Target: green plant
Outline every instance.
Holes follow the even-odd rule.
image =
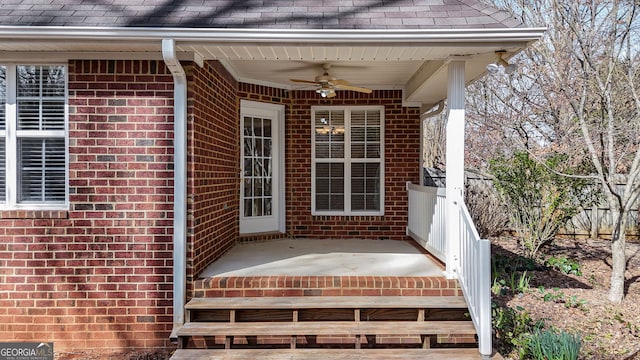
[[[522,347],[527,334],[529,334],[536,325],[528,313],[523,308],[518,306],[514,309],[508,306],[502,307],[494,302],[492,305],[492,321],[496,336],[499,341],[499,347],[502,352],[508,353],[515,349]]]
[[[494,276],[491,289],[493,294],[498,295],[506,295],[509,291],[517,293],[524,293],[528,291],[531,277],[525,271],[521,273],[517,272],[513,272],[509,274],[503,274],[505,278],[499,278]]]
[[[536,329],[532,334],[526,337],[525,346],[520,353],[521,358],[529,357],[536,360],[577,360],[580,351],[581,343],[580,335],[576,334],[568,333],[563,330],[558,332],[550,329],[546,330]]]
[[[530,157],[528,152],[515,152],[511,158],[500,157],[490,161],[489,171],[495,179],[494,184],[509,211],[511,225],[516,229],[521,237],[520,242],[528,257],[535,258],[541,247],[550,242],[554,238],[558,231],[569,219],[575,215],[580,205],[587,206],[595,200],[585,180],[559,175],[560,172],[570,174],[577,171],[568,166],[567,155],[555,153],[550,155],[541,163]]]
[[[582,275],[580,263],[574,260],[570,259],[565,256],[555,257],[551,256],[545,261],[546,265],[563,273],[564,274],[572,274],[580,276]]]
[[[621,312],[616,312],[613,317],[614,320],[616,320],[632,333],[636,335],[634,336],[640,337],[640,325],[635,324],[632,319],[631,321],[627,320]]]
[[[492,292],[497,295],[505,295],[509,291],[520,293],[524,293],[529,290],[529,286],[531,278],[527,271],[536,269],[536,263],[531,259],[523,257],[517,257],[513,258],[498,254],[492,257]]]
[[[529,290],[530,277],[527,273],[527,271],[523,271],[518,277],[518,272],[513,272],[510,276],[509,289],[517,293],[524,293]]]
[[[574,295],[570,296],[567,296],[556,288],[554,288],[554,292],[549,292],[545,293],[543,297],[543,301],[548,302],[562,303],[567,308],[576,308],[581,309],[586,311],[586,306],[587,302],[585,299],[581,299]]]

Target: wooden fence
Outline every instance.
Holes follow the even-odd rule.
[[[606,207],[600,206],[582,210],[567,223],[565,227],[560,230],[559,235],[598,238],[607,238],[611,236],[613,226],[613,222],[610,209]],[[640,201],[634,205],[634,209],[629,213],[627,231],[627,235],[633,238],[640,238]],[[491,179],[479,177],[475,174],[468,173],[466,177],[466,186],[489,186],[493,188]],[[444,174],[429,174],[425,171],[426,182],[432,186],[444,186]],[[618,186],[625,186],[623,184]]]

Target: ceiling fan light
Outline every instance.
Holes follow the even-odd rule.
[[[321,97],[324,98],[328,97],[330,94],[332,90],[330,89],[321,88],[316,90],[316,93],[320,94]]]

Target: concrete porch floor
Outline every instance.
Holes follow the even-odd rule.
[[[249,243],[239,243],[221,258],[210,265],[200,274],[200,278],[228,276],[345,276],[444,276],[442,267],[421,251],[412,242],[388,240],[338,239],[278,239],[261,242]]]

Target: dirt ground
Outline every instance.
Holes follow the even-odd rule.
[[[566,255],[570,259],[576,260],[581,266],[582,275],[566,275],[557,270],[541,267],[527,272],[531,277],[528,291],[494,296],[494,301],[516,308],[520,307],[530,314],[534,321],[543,320],[546,325],[580,334],[582,339],[580,359],[640,359],[640,242],[627,242],[628,269],[626,275],[626,285],[627,291],[625,299],[621,304],[612,304],[607,299],[611,268],[610,240],[588,240],[558,239],[554,244],[545,250],[546,257]],[[518,253],[518,246],[515,240],[511,238],[493,239],[493,253],[512,257]],[[505,355],[516,358],[513,353]]]
[[[81,351],[62,353],[56,354],[55,359],[58,360],[168,360],[171,356],[171,351],[167,350],[159,350],[148,352],[140,351],[119,352],[93,351]]]

